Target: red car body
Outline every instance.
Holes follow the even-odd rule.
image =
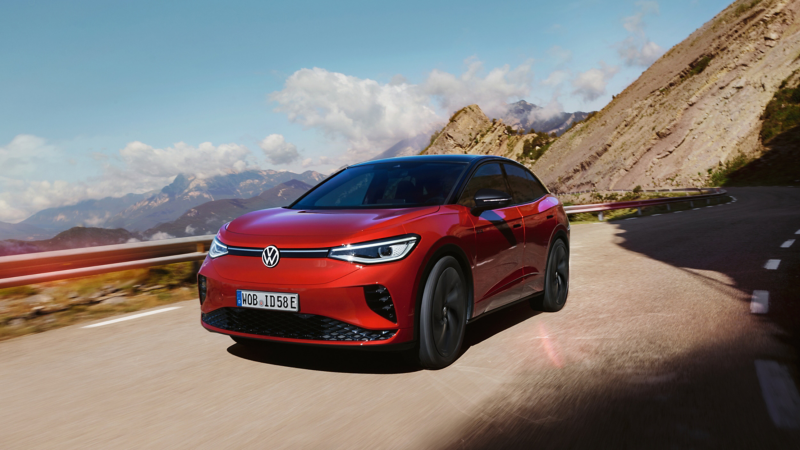
[[[252,212],[234,220],[220,230],[217,239],[231,249],[263,249],[272,245],[280,249],[281,259],[275,267],[268,268],[263,258],[231,254],[216,258],[207,257],[199,271],[205,290],[201,295],[202,325],[210,331],[239,337],[298,343],[366,347],[382,347],[413,343],[418,335],[418,316],[422,287],[432,264],[443,255],[455,256],[465,273],[469,299],[467,317],[472,320],[488,312],[534,295],[544,289],[544,274],[550,245],[559,237],[569,245],[569,223],[560,201],[546,190],[546,194],[533,202],[503,207],[478,215],[452,199],[445,204],[406,208],[313,210],[277,208]],[[364,264],[328,258],[324,253],[328,249],[391,237],[417,235],[417,244],[404,259],[378,264]],[[268,325],[251,323],[244,317],[232,326],[231,317],[221,318],[219,310],[237,314],[237,290],[265,291],[298,294],[299,312],[273,312]],[[456,161],[466,166],[456,188],[462,190],[477,166],[490,161],[519,165],[505,158],[461,155],[412,157]],[[368,304],[366,286],[386,287],[394,305],[395,321],[379,314]],[[310,320],[345,331],[332,337],[303,324]],[[284,257],[284,252],[315,250],[310,257]]]

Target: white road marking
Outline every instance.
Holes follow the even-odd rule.
[[[692,210],[695,211],[693,210],[698,210],[701,208],[693,208]]]
[[[653,214],[652,217],[663,215],[661,214]]]
[[[634,220],[637,218],[633,217],[635,218],[628,218],[624,220]]]
[[[89,325],[82,327],[83,328],[90,328],[102,326],[125,321],[147,316],[160,313],[178,309],[182,307],[170,307],[157,310],[150,311],[143,313],[133,315],[111,320],[106,321]]]
[[[792,246],[795,241],[794,239],[792,239],[785,241],[781,246],[781,248],[788,248]]]
[[[800,396],[787,367],[775,361],[763,360],[755,360],[755,366],[757,375],[768,412],[774,424],[779,428],[795,429],[800,428]]]
[[[768,312],[769,304],[769,292],[764,290],[754,290],[751,299],[750,309],[752,314],[765,314]]]
[[[777,259],[771,259],[769,260],[768,260],[764,267],[765,269],[772,270],[776,270],[780,264],[781,260]]]
[[[795,235],[796,234],[800,235],[800,230],[796,231]]]

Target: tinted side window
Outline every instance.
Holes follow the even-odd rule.
[[[458,202],[458,204],[471,208],[475,207],[474,197],[477,191],[481,189],[493,189],[505,192],[509,192],[499,163],[489,163],[479,167],[468,183]]]
[[[548,193],[547,189],[544,186],[538,178],[537,178],[528,171],[524,170],[526,177],[533,185],[536,192],[536,200],[542,197]]]
[[[542,197],[544,193],[539,185],[533,181],[528,172],[519,166],[511,164],[504,164],[509,183],[513,192],[514,204],[523,204],[533,202]]]

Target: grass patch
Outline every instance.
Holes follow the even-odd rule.
[[[58,281],[4,289],[0,290],[0,340],[32,333],[36,333],[81,322],[195,298],[197,294],[194,263],[188,262],[163,266],[117,272],[76,279]]]
[[[757,5],[763,1],[761,0],[753,0],[749,3],[745,2],[738,5],[734,12],[735,16],[738,17],[753,8]]]
[[[707,68],[711,61],[712,61],[713,57],[708,55],[703,57],[692,67],[687,76],[687,77],[691,77],[699,74],[703,72]]]

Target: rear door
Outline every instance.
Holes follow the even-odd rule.
[[[522,262],[524,242],[524,231],[520,214],[513,205],[501,208],[483,211],[477,216],[471,214],[476,235],[476,259],[473,272],[474,284],[475,311],[476,315],[493,308],[520,299],[522,276]],[[479,189],[492,189],[511,193],[499,162],[490,162],[480,166],[472,176],[460,198],[458,203],[471,209],[475,207],[474,196]]]
[[[521,296],[525,297],[543,290],[543,285],[549,240],[557,223],[554,210],[550,206],[550,202],[544,201],[547,195],[546,189],[528,170],[516,164],[504,163],[504,165],[513,194],[515,203],[523,220],[524,226],[524,246],[522,260],[522,274],[524,279],[521,290]]]

